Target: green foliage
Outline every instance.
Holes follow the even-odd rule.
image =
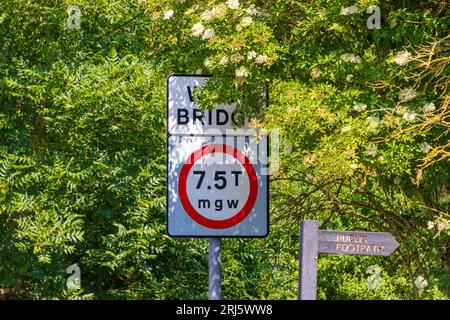
[[[318,218],[323,229],[390,231],[402,245],[390,258],[321,256],[319,260],[319,299],[449,299],[450,271],[448,212],[450,203],[449,132],[449,8],[445,1],[357,1],[358,7],[353,14],[340,14],[342,8],[354,5],[354,1],[227,1],[161,0],[77,1],[82,13],[80,29],[66,29],[68,0],[0,1],[0,267],[0,298],[69,299],[207,299],[207,241],[198,239],[171,240],[165,232],[165,78],[172,73],[201,73],[214,75],[197,97],[201,107],[212,107],[215,103],[236,101],[255,127],[279,131],[281,156],[279,170],[271,179],[271,234],[265,239],[223,240],[223,297],[229,299],[295,299],[297,290],[298,220]],[[382,270],[382,286],[370,291],[366,283],[368,266],[377,264]],[[377,4],[381,10],[381,29],[368,30],[366,7]],[[81,270],[81,289],[68,289],[66,267],[77,263]],[[428,281],[423,291],[415,283],[420,275]],[[267,109],[262,93],[269,88],[270,103]]]

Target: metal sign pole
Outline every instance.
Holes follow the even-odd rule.
[[[299,266],[299,274],[298,297],[299,300],[316,300],[317,282],[317,270],[318,248],[318,220],[303,220],[300,225]]]
[[[209,241],[209,300],[221,300],[221,238],[210,238]]]

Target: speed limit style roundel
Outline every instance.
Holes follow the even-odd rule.
[[[170,236],[177,237],[265,237],[268,233],[268,144],[266,136],[240,134],[238,130],[225,120],[232,120],[232,113],[235,106],[219,106],[204,116],[194,104],[190,95],[194,88],[199,87],[206,81],[207,77],[191,76],[171,76],[168,80],[167,185],[167,231]],[[212,125],[214,134],[209,134]],[[217,114],[214,110],[221,110]]]
[[[192,219],[201,225],[209,228],[218,229],[230,228],[245,219],[254,207],[258,191],[258,186],[256,174],[253,166],[245,155],[237,149],[225,144],[208,144],[195,151],[187,159],[181,169],[180,177],[178,181],[178,189],[182,206]],[[212,166],[198,166],[200,170],[192,170],[196,163],[204,157],[216,153],[220,153],[236,160],[236,165],[224,165],[218,170]],[[231,183],[231,188],[240,188],[239,191],[246,190],[244,194],[244,199],[228,197],[222,197],[225,195],[231,195],[232,191],[220,191],[229,188]],[[190,174],[199,176],[195,188],[192,188],[191,197],[189,197],[187,189],[188,177]],[[212,198],[216,210],[222,213],[209,218],[209,214],[201,214],[203,208],[209,209],[211,205]],[[206,176],[214,176],[214,183],[208,184],[206,188],[201,188]],[[235,168],[228,170],[221,170],[232,166]],[[248,185],[242,189],[242,184]],[[198,197],[199,193],[203,196]],[[230,184],[229,177],[232,180]]]

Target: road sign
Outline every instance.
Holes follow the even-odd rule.
[[[327,253],[336,254],[355,255],[384,256],[389,256],[400,244],[394,239],[390,233],[383,232],[345,231],[319,230],[318,236],[319,238],[319,243],[318,247],[319,253]]]
[[[212,118],[199,112],[190,97],[190,88],[199,87],[206,81],[207,77],[191,76],[171,76],[168,80],[167,178],[167,231],[170,236],[179,237],[265,237],[268,232],[268,149],[267,136],[241,135],[240,128],[233,127],[232,121],[234,106],[221,106],[211,111]],[[213,118],[217,110],[224,111],[218,113],[218,118]],[[220,133],[211,135],[211,130]]]
[[[318,220],[302,220],[300,226],[299,278],[298,295],[299,300],[315,300],[317,287],[317,261],[319,253],[354,255],[389,256],[400,244],[394,239],[390,233],[382,232],[348,231],[318,230]]]

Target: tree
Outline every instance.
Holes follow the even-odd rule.
[[[172,240],[165,233],[165,77],[172,73],[206,73],[214,75],[195,99],[205,109],[219,102],[238,101],[238,107],[250,117],[252,126],[280,132],[282,153],[279,171],[271,179],[271,233],[267,239],[224,240],[224,298],[295,298],[298,245],[298,219],[319,218],[322,228],[391,231],[401,243],[400,251],[387,259],[356,257],[321,257],[319,264],[319,298],[324,299],[353,299],[444,298],[450,289],[449,224],[449,66],[448,7],[443,1],[380,1],[381,28],[367,29],[369,1],[312,1],[164,0],[76,1],[80,9],[80,28],[67,28],[67,22],[74,13],[68,7],[76,3],[47,0],[27,1],[12,0],[0,4],[0,252],[0,298],[207,298],[207,248],[204,240]],[[368,291],[365,271],[370,264],[382,265],[384,281],[380,290]],[[81,290],[66,288],[66,268],[77,263],[81,269]],[[265,86],[270,90],[270,103],[267,109],[260,94]],[[419,289],[417,279],[427,279],[427,290]]]

